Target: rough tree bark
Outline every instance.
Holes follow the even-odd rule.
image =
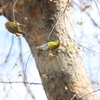
[[[13,1],[11,0],[0,0],[0,6],[3,7],[3,13],[10,21],[14,21],[13,17],[13,7],[16,12],[14,14],[15,14],[15,18],[17,22],[27,25],[25,28],[23,25],[23,27],[27,33],[25,36],[25,38],[28,43],[35,58],[37,66],[38,69],[40,74],[44,89],[47,95],[48,100],[98,100],[98,98],[94,92],[93,94],[93,89],[91,85],[91,83],[88,77],[84,67],[81,59],[76,48],[75,42],[73,40],[73,35],[74,37],[72,30],[71,22],[70,5],[69,0],[20,0],[16,0],[12,3],[9,3]],[[47,52],[34,50],[34,48],[38,45],[45,44],[48,40],[48,38],[49,34],[50,36],[49,41],[60,40],[61,45],[58,49],[53,52],[54,57],[49,57]],[[53,26],[53,29],[51,35],[50,34],[50,30]],[[9,6],[4,7],[4,6],[9,4]],[[25,18],[27,17],[28,19]]]

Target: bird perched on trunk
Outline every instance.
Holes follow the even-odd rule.
[[[15,34],[19,33],[24,34],[26,33],[21,30],[20,29],[18,25],[13,22],[6,22],[5,25],[7,30],[12,33]]]
[[[37,46],[36,49],[46,51],[52,51],[59,47],[60,43],[58,42],[49,42],[40,46]]]

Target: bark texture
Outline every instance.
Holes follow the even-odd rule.
[[[25,38],[29,45],[31,49],[32,53],[35,58],[37,66],[38,69],[40,74],[44,89],[47,95],[48,100],[98,100],[98,98],[94,92],[89,79],[86,72],[81,59],[78,53],[77,46],[76,46],[74,41],[72,40],[74,35],[73,35],[71,23],[70,5],[69,0],[18,0],[15,6],[14,6],[14,2],[5,8],[3,9],[3,13],[9,20],[14,21],[12,13],[13,11],[13,7],[14,7],[15,11],[15,20],[19,22],[20,23],[27,25],[26,28],[24,25],[23,27],[27,33],[25,36]],[[50,36],[49,41],[50,41],[60,40],[61,45],[60,46],[57,50],[53,51],[53,57],[49,57],[47,52],[35,50],[33,49],[37,46],[46,43],[48,40],[48,38],[49,34]],[[13,0],[1,0],[0,2],[0,6],[8,5]],[[54,30],[53,28],[51,35],[50,34],[50,30],[53,26]],[[28,19],[25,18],[27,17]],[[58,21],[56,20],[59,19]]]

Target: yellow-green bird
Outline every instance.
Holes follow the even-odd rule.
[[[52,51],[59,47],[60,43],[58,42],[49,42],[40,46],[37,46],[36,49],[46,51]]]
[[[19,33],[25,34],[25,32],[21,31],[17,24],[16,24],[13,22],[6,22],[5,25],[7,30],[12,33],[14,34]]]

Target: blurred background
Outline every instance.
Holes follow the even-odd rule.
[[[42,86],[40,77],[39,76],[38,70],[37,70],[34,58],[31,53],[30,49],[26,41],[22,35],[21,34],[20,38],[17,37],[13,34],[7,31],[5,27],[5,24],[8,20],[2,15],[0,15],[0,100],[33,100],[35,97],[35,100],[47,100],[44,90]],[[100,91],[99,93],[100,87],[100,40],[100,0],[72,0],[72,4],[73,4],[71,8],[72,18],[72,26],[76,37],[75,38],[78,45],[80,54],[89,77],[94,88],[100,99]]]

